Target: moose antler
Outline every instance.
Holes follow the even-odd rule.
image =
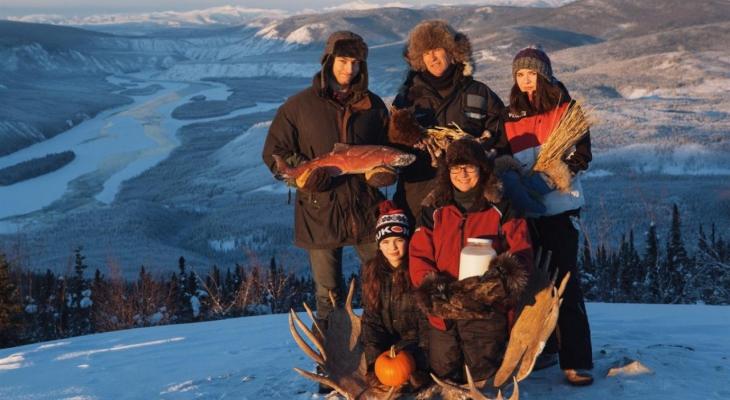
[[[361,325],[360,317],[354,313],[351,304],[354,293],[354,279],[350,284],[344,308],[336,306],[334,295],[329,295],[335,310],[328,315],[328,328],[325,332],[319,327],[310,308],[305,304],[305,309],[314,325],[310,330],[291,309],[289,317],[290,332],[303,352],[320,366],[324,374],[317,374],[294,367],[298,373],[314,381],[332,388],[348,400],[365,399],[381,400],[399,398],[398,388],[387,388],[367,375],[367,366],[360,341]],[[501,387],[509,377],[513,377],[514,386],[509,400],[519,400],[518,382],[524,379],[531,373],[536,359],[556,325],[563,292],[570,275],[562,279],[559,289],[555,287],[556,276],[549,277],[548,269],[551,254],[548,250],[544,263],[540,263],[541,254],[539,250],[535,265],[540,265],[531,275],[521,302],[520,312],[512,329],[503,362],[495,376],[494,387]],[[429,387],[414,395],[415,399],[436,398],[455,400],[467,398],[478,400],[491,400],[479,389],[486,385],[486,381],[474,382],[470,370],[465,366],[468,384],[462,386],[447,382],[431,375],[438,386]],[[313,343],[314,349],[303,338],[299,330]],[[499,390],[495,400],[504,400]],[[519,365],[518,373],[513,373]]]
[[[510,337],[503,361],[495,376],[494,387],[502,386],[519,365],[519,371],[514,375],[515,383],[525,379],[532,371],[538,356],[542,351],[548,338],[552,333],[557,323],[559,313],[559,309],[567,282],[570,277],[570,272],[562,279],[559,288],[555,287],[557,272],[551,278],[548,271],[552,252],[548,251],[545,262],[533,272],[522,300],[522,306],[517,319],[510,333]],[[541,254],[539,251],[535,265],[540,265]]]
[[[309,329],[301,320],[294,311],[290,310],[289,325],[292,336],[302,351],[320,366],[324,374],[317,374],[297,368],[293,369],[305,377],[333,389],[348,400],[363,399],[391,399],[397,396],[397,387],[386,388],[367,376],[367,366],[362,346],[360,342],[361,326],[360,317],[355,314],[352,308],[352,301],[355,287],[353,279],[350,284],[344,307],[338,307],[331,292],[330,299],[335,309],[328,316],[327,330],[323,331],[318,325],[310,308],[305,304],[305,310],[313,322],[313,328]],[[300,329],[317,350],[315,350],[307,343],[299,332]]]
[[[492,400],[480,391],[473,379],[469,368],[465,364],[465,370],[467,378],[467,387],[457,385],[443,381],[431,373],[432,379],[441,387],[444,398],[462,399],[465,397],[475,400]],[[512,394],[508,400],[519,400],[519,390],[516,380]],[[501,391],[498,391],[497,396],[494,400],[504,400]]]

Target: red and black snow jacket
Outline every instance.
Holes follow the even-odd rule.
[[[433,273],[444,272],[458,280],[459,272],[459,260],[461,251],[466,244],[467,238],[482,238],[491,239],[498,254],[508,252],[518,259],[521,265],[528,271],[532,269],[533,253],[526,220],[516,216],[508,202],[504,201],[497,204],[489,204],[482,209],[463,212],[455,205],[451,204],[443,207],[423,207],[421,224],[414,233],[409,246],[409,273],[415,287],[419,287],[426,276]],[[446,326],[444,319],[428,316],[430,323],[438,329],[445,330]]]

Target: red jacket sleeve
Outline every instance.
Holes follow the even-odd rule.
[[[508,247],[508,251],[520,261],[520,262],[528,271],[532,271],[533,267],[533,251],[526,220],[523,218],[511,218],[502,224],[503,231]]]
[[[415,232],[409,244],[409,273],[414,287],[419,287],[424,278],[430,273],[434,273],[438,272],[436,265],[433,240],[433,231],[427,227],[421,226]]]

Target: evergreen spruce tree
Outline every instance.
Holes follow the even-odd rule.
[[[646,236],[646,252],[642,261],[645,273],[645,277],[643,285],[644,289],[644,295],[641,301],[649,303],[658,303],[662,302],[663,295],[662,290],[662,277],[659,275],[663,273],[659,259],[659,249],[657,233],[655,224],[652,221]]]
[[[100,332],[104,328],[105,311],[104,302],[107,301],[106,290],[106,283],[103,275],[98,268],[95,271],[93,280],[91,284],[91,298],[92,302],[91,311],[91,328],[93,332]]]
[[[621,297],[622,301],[633,302],[641,300],[641,289],[644,273],[638,253],[635,247],[635,242],[633,229],[631,229],[629,235],[628,241],[622,243],[620,258],[621,260],[621,270],[620,279]]]
[[[186,262],[185,258],[181,256],[179,259],[179,267],[180,273],[177,277],[177,289],[178,287],[177,296],[175,318],[176,322],[189,322],[193,320],[193,310],[191,304],[191,294],[188,290],[188,274],[186,271]]]
[[[690,261],[682,241],[680,215],[677,205],[674,204],[672,210],[672,218],[665,261],[666,265],[665,270],[668,275],[668,281],[669,285],[667,293],[664,299],[664,303],[677,303],[686,302],[685,295],[685,282],[692,279]]]
[[[74,267],[75,275],[69,281],[67,296],[67,302],[69,317],[69,335],[74,336],[85,335],[91,333],[91,308],[92,304],[90,287],[87,281],[84,277],[84,272],[88,266],[84,262],[86,257],[82,255],[83,246],[78,246],[74,251]]]
[[[10,266],[6,259],[4,254],[0,252],[0,348],[12,347],[20,343],[22,336],[22,325],[23,311],[22,304],[17,287],[14,284],[11,279]]]

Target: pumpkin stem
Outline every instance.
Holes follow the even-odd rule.
[[[395,346],[393,344],[390,348],[389,357],[392,358],[396,358]]]

